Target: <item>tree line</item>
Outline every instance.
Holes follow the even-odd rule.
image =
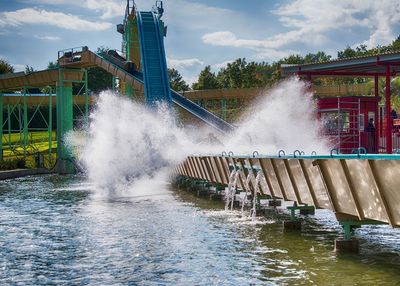
[[[327,54],[323,51],[319,51],[315,53],[309,53],[304,56],[298,55],[291,55],[272,63],[251,61],[247,62],[245,58],[239,58],[223,67],[217,73],[213,72],[210,65],[207,65],[200,73],[196,82],[192,84],[191,89],[196,90],[228,88],[270,87],[282,79],[280,67],[283,64],[308,64],[317,63],[334,60],[332,56]],[[360,45],[354,48],[347,46],[344,50],[338,51],[336,59],[342,59],[400,51],[400,36],[390,44],[385,46],[378,46],[369,50],[366,45]],[[177,70],[173,69],[170,73],[170,78],[172,82],[171,86],[178,91],[184,91],[189,90],[189,86],[182,78]],[[368,81],[364,78],[341,78],[329,79],[314,79],[314,84],[345,83],[359,83]]]
[[[283,64],[307,64],[323,62],[335,59],[323,51],[319,51],[315,53],[309,53],[303,56],[298,54],[288,56],[272,63],[251,61],[249,62],[244,58],[239,58],[223,67],[218,72],[213,72],[211,66],[207,65],[200,73],[196,82],[189,86],[185,81],[177,69],[172,68],[168,69],[171,88],[178,91],[214,89],[227,88],[235,88],[270,87],[282,79],[280,67]],[[366,45],[360,45],[354,48],[347,46],[344,50],[338,51],[336,59],[343,59],[361,56],[367,56],[391,52],[400,51],[400,36],[391,43],[391,44],[368,49]],[[112,75],[100,68],[95,67],[88,70],[88,85],[89,90],[96,93],[102,90],[107,89],[112,87]],[[364,78],[340,78],[330,79],[325,78],[314,80],[314,84],[345,83],[358,83],[368,81]],[[3,59],[0,59],[0,74],[10,73],[14,72],[13,66]],[[58,67],[56,62],[49,62],[48,67],[49,69]],[[32,67],[26,65],[25,72],[28,73],[35,72]],[[100,46],[97,51],[103,52],[109,49]]]

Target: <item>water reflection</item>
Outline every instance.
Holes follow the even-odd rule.
[[[340,229],[329,212],[318,211],[316,217],[308,219],[301,233],[282,233],[280,222],[288,216],[270,211],[266,218],[253,223],[250,219],[242,218],[240,212],[225,212],[221,203],[200,199],[183,191],[167,191],[134,197],[116,197],[112,198],[93,196],[93,189],[80,177],[41,176],[2,182],[0,189],[0,284],[43,285],[121,285],[216,285],[315,284],[319,285],[334,284],[338,285],[355,284],[393,284],[400,280],[399,232],[385,227],[368,227],[357,230],[362,243],[360,255],[339,256],[332,251],[334,238],[340,233]]]

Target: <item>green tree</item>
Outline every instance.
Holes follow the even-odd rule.
[[[391,45],[392,51],[400,51],[400,35],[396,38],[397,39],[393,41]]]
[[[112,87],[112,81],[113,77],[112,74],[98,67],[95,67],[88,69],[88,89],[92,92],[98,93],[104,90],[111,89]],[[97,49],[97,53],[107,53],[109,49],[109,48],[101,46]]]
[[[50,61],[47,66],[47,69],[53,69],[58,68],[58,64],[57,61]]]
[[[189,90],[189,86],[188,85],[183,79],[181,75],[178,70],[177,70],[173,68],[172,69],[168,69],[168,73],[170,84],[171,89],[178,91],[185,91]]]
[[[197,90],[212,89],[216,89],[220,87],[219,83],[215,74],[216,73],[211,72],[211,67],[208,65],[201,71],[199,75],[198,82],[197,82],[192,85],[192,89]]]
[[[240,58],[232,62],[227,64],[226,68],[222,68],[218,74],[218,79],[223,88],[241,88],[242,86],[244,73],[247,63],[245,59],[246,58]],[[249,69],[247,72],[251,71]]]
[[[88,70],[88,89],[93,92],[98,93],[104,90],[111,89],[112,87],[112,81],[113,77],[112,74],[98,67],[93,67]]]
[[[338,51],[337,56],[338,59],[343,59],[355,57],[363,53],[362,51],[358,51],[358,52],[350,47],[351,46],[347,46],[344,50]]]
[[[314,54],[312,53],[306,54],[304,57],[304,63],[316,63],[329,61],[333,58],[331,56],[326,54],[326,53],[322,51],[318,51],[318,52]]]
[[[218,72],[217,78],[221,86],[225,88],[240,88],[261,87],[268,86],[271,81],[273,71],[271,66],[265,62],[258,63],[253,61],[248,63],[245,58],[240,58],[229,64]]]
[[[25,68],[25,73],[28,74],[33,73],[35,71],[32,66],[26,65]]]
[[[0,74],[2,74],[13,73],[14,71],[14,70],[13,66],[9,64],[6,60],[0,59]]]

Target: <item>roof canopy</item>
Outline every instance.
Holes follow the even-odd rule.
[[[284,76],[289,76],[295,74],[302,76],[336,76],[365,77],[386,76],[387,72],[392,76],[400,75],[400,52],[395,53],[389,53],[376,55],[341,59],[319,63],[312,64],[292,65],[281,65],[281,71]]]

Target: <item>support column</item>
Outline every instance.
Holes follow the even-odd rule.
[[[388,64],[386,67],[386,80],[385,101],[386,121],[386,153],[391,154],[392,152],[392,128],[391,109],[391,105],[390,94],[391,96],[390,89],[390,67]]]
[[[312,93],[313,91],[313,83],[311,74],[308,74],[307,77],[308,88],[308,92]]]
[[[221,100],[221,118],[224,120],[226,120],[227,114],[227,109],[226,109],[227,107],[226,100],[227,99],[223,98]]]
[[[379,153],[380,132],[379,111],[379,103],[377,103],[377,107],[375,111],[375,116],[374,120],[375,124],[375,147],[376,153]],[[374,93],[375,97],[379,97],[379,78],[380,77],[376,76],[374,78]]]
[[[57,83],[57,94],[56,98],[57,116],[57,167],[58,173],[62,174],[73,173],[74,171],[74,166],[72,160],[72,156],[71,151],[65,143],[65,136],[68,132],[73,130],[73,106],[72,83],[62,82],[62,70],[60,70],[59,80]]]
[[[88,84],[88,73],[87,69],[84,70],[84,74],[85,80],[84,78],[85,92],[85,121],[86,125],[88,123],[89,115],[89,101]]]
[[[3,160],[3,95],[0,90],[0,161]]]
[[[116,78],[114,75],[112,78],[112,91],[115,92],[116,92]]]
[[[8,147],[10,151],[11,149],[11,110],[9,102],[7,105],[7,116],[8,132]]]
[[[28,89],[24,88],[23,103],[23,137],[24,155],[24,161],[26,162],[27,156],[27,152],[28,134],[28,118],[27,101],[27,97],[26,99],[27,94],[27,90]]]
[[[53,130],[52,121],[52,117],[53,101],[52,96],[53,90],[51,86],[49,89],[49,97],[48,124],[48,136],[49,148],[48,152],[49,160],[49,166],[51,169],[52,165],[52,134]]]
[[[131,84],[125,83],[125,93],[127,97],[128,95],[128,98],[133,98],[135,94],[134,89],[134,88]]]

